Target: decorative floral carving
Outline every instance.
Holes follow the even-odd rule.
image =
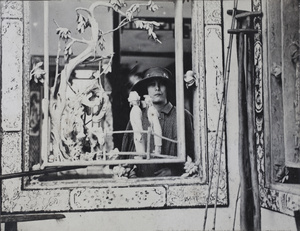
[[[33,66],[32,70],[30,72],[30,78],[34,80],[37,84],[39,82],[43,83],[44,81],[44,75],[47,73],[41,68],[43,64],[43,62],[37,62],[39,63],[34,63]]]
[[[208,24],[221,24],[221,5],[220,1],[205,1],[205,23]]]
[[[287,181],[288,181],[289,177],[289,171],[287,167],[285,166],[279,165],[275,165],[274,169],[275,171],[275,182],[283,183]]]
[[[146,188],[141,187],[139,188],[122,188],[122,191],[115,188],[107,188],[87,189],[81,188],[75,189],[70,192],[70,202],[72,210],[84,209],[101,208],[138,208],[150,206],[153,207],[160,207],[165,205],[165,191],[166,191],[164,187],[156,187]]]
[[[183,176],[181,177],[199,177],[200,171],[200,163],[199,159],[196,163],[192,161],[192,160],[188,155],[187,160],[184,165],[184,167],[185,173],[181,175]]]
[[[196,73],[192,72],[194,71],[189,70],[189,72],[188,70],[184,76],[184,80],[186,83],[186,87],[188,88],[194,85],[197,86],[198,86],[198,81],[199,81],[196,76]]]

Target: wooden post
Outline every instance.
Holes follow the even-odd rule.
[[[250,164],[251,180],[254,210],[253,213],[253,229],[257,231],[261,231],[261,216],[260,205],[259,186],[257,168],[257,162],[256,147],[255,143],[256,139],[255,134],[255,128],[254,105],[254,83],[255,85],[254,66],[253,64],[254,60],[254,54],[253,56],[254,48],[254,43],[253,34],[247,34],[247,55],[246,57],[247,61],[246,84],[247,82],[246,93],[247,110],[248,140],[249,156]],[[248,22],[251,22],[250,17]]]
[[[249,161],[248,133],[247,132],[248,128],[247,121],[247,113],[246,106],[247,102],[246,99],[245,76],[245,70],[244,66],[245,56],[245,33],[239,33],[238,44],[238,96],[239,100],[238,103],[239,125],[239,146],[238,150],[239,160],[239,166],[241,191],[240,204],[240,226],[241,230],[253,230],[253,199],[251,191],[251,177]]]
[[[246,194],[247,190],[246,181],[246,175],[244,171],[244,161],[245,147],[244,143],[245,137],[245,120],[244,116],[245,114],[243,110],[244,101],[243,93],[244,95],[244,72],[243,68],[244,46],[244,34],[240,33],[237,43],[238,45],[238,105],[239,127],[239,133],[238,154],[239,162],[240,182],[241,186],[240,207],[240,226],[241,230],[247,230],[247,223],[245,218],[246,210],[247,210],[246,205],[246,201],[247,199]]]
[[[239,159],[240,181],[241,189],[240,212],[240,226],[241,230],[261,230],[261,219],[260,204],[259,189],[257,167],[257,162],[255,140],[255,129],[254,106],[254,55],[253,56],[254,50],[253,33],[257,33],[259,31],[251,28],[253,27],[252,18],[256,16],[260,16],[262,12],[244,12],[237,15],[236,18],[238,22],[238,28],[233,30],[228,30],[229,33],[237,33],[238,77],[238,88],[239,136]],[[247,39],[245,41],[245,34],[247,35]],[[245,55],[245,48],[247,48],[247,52]]]

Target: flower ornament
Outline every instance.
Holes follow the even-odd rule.
[[[198,86],[196,79],[197,79],[196,77],[196,73],[191,70],[188,70],[184,76],[184,80],[186,83],[186,87],[188,88],[194,85],[195,83],[195,86]]]
[[[113,170],[114,178],[132,178],[136,177],[135,172],[136,167],[135,165],[131,166],[130,166],[126,164],[124,165],[119,165],[114,167]]]
[[[191,177],[195,177],[199,176],[200,172],[200,166],[199,168],[200,162],[199,160],[195,162],[192,161],[191,157],[188,156],[187,159],[186,163],[184,165],[185,174],[184,172],[181,176],[182,178]]]
[[[37,83],[39,82],[44,83],[44,75],[47,73],[41,68],[43,64],[43,62],[39,62],[34,64],[33,63],[33,67],[31,71],[30,72],[30,79],[35,79],[33,80]]]
[[[128,101],[132,107],[133,106],[135,105],[139,106],[140,102],[140,97],[136,91],[131,91],[133,92],[130,92],[128,99]]]

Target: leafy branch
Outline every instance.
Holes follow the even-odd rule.
[[[154,31],[155,27],[161,25],[153,21],[149,22],[133,18],[140,10],[142,6],[153,12],[160,8],[151,0],[144,4],[134,4],[127,9],[125,13],[122,9],[126,4],[123,0],[111,0],[108,2],[98,1],[93,3],[87,8],[80,7],[75,9],[77,16],[76,20],[77,24],[76,30],[82,35],[87,29],[91,29],[91,36],[89,40],[74,38],[69,29],[60,26],[54,21],[57,26],[56,33],[59,37],[57,57],[56,58],[56,70],[54,84],[50,91],[49,111],[50,117],[52,151],[48,158],[52,155],[55,161],[72,160],[72,156],[73,150],[77,156],[78,150],[70,144],[68,146],[68,140],[63,136],[69,132],[67,125],[64,124],[64,116],[77,110],[81,111],[80,100],[75,101],[79,102],[75,109],[68,109],[69,100],[66,94],[68,85],[72,91],[70,80],[71,74],[76,67],[82,63],[99,61],[99,69],[94,75],[98,84],[99,78],[104,74],[111,72],[113,54],[109,56],[108,63],[100,62],[105,57],[96,58],[97,46],[101,51],[105,49],[105,41],[104,36],[121,28],[133,21],[138,28],[146,30],[149,36],[160,43]],[[101,30],[95,16],[95,9],[98,7],[106,7],[113,10],[121,15],[125,17],[116,28],[106,31]],[[64,55],[65,63],[63,70],[58,74],[59,55],[61,51],[61,42],[66,43],[63,51]],[[85,49],[77,55],[73,57],[73,45],[76,43],[81,43],[86,45]],[[83,133],[81,125],[76,124],[78,132],[73,134],[81,134]],[[37,80],[43,72],[37,66],[36,71]],[[98,100],[104,99],[106,95],[100,94]],[[83,96],[73,91],[76,95],[75,98]],[[107,113],[103,106],[103,113]],[[84,126],[81,120],[79,124]],[[84,93],[88,92],[86,88]],[[60,132],[64,129],[64,133]]]

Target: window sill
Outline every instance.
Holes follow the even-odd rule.
[[[55,191],[58,195],[62,193],[67,197],[68,207],[62,210],[65,211],[95,210],[116,209],[129,209],[152,208],[192,207],[203,207],[206,203],[206,197],[208,188],[208,184],[202,184],[199,178],[190,178],[184,179],[180,177],[167,177],[163,178],[124,179],[110,180],[112,179],[96,179],[74,180],[70,181],[66,180],[57,182],[42,182],[38,184],[29,183],[23,191],[31,194],[35,191]],[[227,191],[219,189],[218,206],[228,206]],[[211,195],[211,203],[214,203],[214,189]]]
[[[24,186],[24,190],[29,190],[52,189],[65,189],[83,187],[88,187],[93,188],[95,187],[100,188],[123,187],[136,187],[140,186],[144,187],[151,186],[174,186],[179,185],[177,186],[184,185],[204,185],[205,183],[201,181],[199,177],[190,178],[174,177],[158,177],[156,178],[133,178],[129,179],[125,178],[98,178],[76,179],[65,180],[47,181],[37,181],[39,180],[28,181],[29,183]]]

